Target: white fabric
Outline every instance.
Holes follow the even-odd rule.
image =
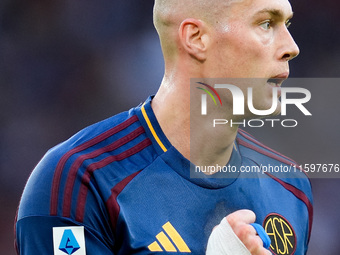
[[[206,253],[206,255],[252,255],[249,251],[236,235],[233,231],[231,227],[226,218],[223,218],[220,224],[214,228],[209,238]]]

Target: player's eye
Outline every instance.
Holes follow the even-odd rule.
[[[288,29],[291,25],[291,22],[288,20],[285,24]]]
[[[267,20],[263,22],[260,24],[260,27],[264,29],[265,30],[269,30],[271,27],[272,21],[271,20]]]

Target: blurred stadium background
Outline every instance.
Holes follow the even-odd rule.
[[[13,240],[13,223],[18,202],[26,181],[32,169],[47,150],[86,126],[134,106],[145,100],[149,94],[155,93],[161,80],[163,71],[163,61],[157,35],[152,25],[152,13],[153,1],[129,0],[120,1],[114,0],[57,0],[0,0],[0,7],[0,192],[0,254],[14,255]],[[291,63],[291,77],[340,77],[340,2],[332,0],[292,0],[295,15],[291,31],[301,50],[300,56]],[[313,122],[288,139],[281,133],[273,129],[268,131],[262,140],[268,139],[266,143],[301,163],[340,163],[338,127],[340,123],[338,99],[340,94],[340,86],[334,86],[314,108],[324,119]],[[329,254],[339,254],[340,214],[340,179],[313,179],[315,218],[309,255]],[[317,93],[321,93],[324,89],[315,87]],[[256,130],[259,136],[265,132]]]

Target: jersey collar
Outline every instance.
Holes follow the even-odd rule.
[[[220,188],[228,186],[238,178],[239,173],[218,173],[213,175],[213,178],[204,174],[204,173],[195,172],[195,166],[188,160],[174,147],[171,144],[163,132],[150,105],[153,97],[150,96],[143,104],[136,108],[137,115],[142,124],[145,129],[148,136],[151,139],[153,146],[157,152],[162,158],[164,162],[180,175],[191,182],[195,183],[197,185],[207,188]],[[237,143],[235,142],[232,154],[227,166],[234,166],[239,170],[242,163],[242,158]]]
[[[153,97],[154,96],[150,96],[143,104],[138,107],[137,108],[137,115],[143,126],[148,136],[151,140],[154,147],[159,155],[160,155],[166,152],[171,146],[171,144],[166,137],[161,128],[152,109],[151,105],[151,101]]]

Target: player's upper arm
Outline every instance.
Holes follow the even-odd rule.
[[[88,227],[72,221],[66,218],[51,216],[31,216],[20,219],[16,224],[16,243],[18,254],[22,255],[45,254],[63,255],[68,254],[72,254],[77,251],[77,255],[93,255],[97,254],[106,255],[113,255],[112,247],[110,245],[100,233]]]
[[[92,206],[87,207],[86,218],[82,221],[76,221],[74,215],[64,216],[60,206],[63,202],[63,197],[57,200],[56,205],[58,209],[56,214],[51,213],[51,198],[53,195],[51,188],[53,184],[55,169],[61,157],[58,146],[54,149],[50,150],[35,168],[28,181],[22,196],[18,212],[16,226],[16,243],[18,254],[22,255],[49,254],[59,255],[72,254],[77,250],[78,255],[85,254],[89,255],[94,254],[113,255],[114,239],[107,218],[107,213],[104,203],[94,189],[89,189],[88,193],[88,197],[94,201]],[[64,184],[60,183],[60,189],[62,189]],[[96,196],[96,201],[93,197]]]

